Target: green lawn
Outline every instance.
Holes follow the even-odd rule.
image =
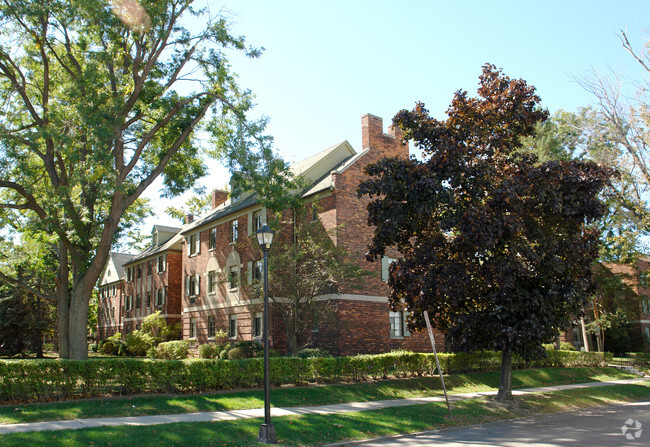
[[[466,400],[453,403],[454,418],[449,419],[445,403],[436,403],[355,413],[345,413],[337,415],[310,415],[274,418],[279,444],[285,446],[311,446],[353,439],[359,439],[482,423],[549,412],[560,411],[638,399],[650,395],[650,382],[638,384],[572,390],[523,396],[508,404],[499,404],[488,398]],[[260,445],[255,442],[261,419],[248,419],[215,423],[191,423],[138,427],[112,427],[52,432],[40,432],[0,436],[0,445],[8,447],[21,446],[74,447],[78,446],[115,447],[149,446],[162,447],[174,446],[193,447],[217,446],[222,447]]]
[[[263,407],[263,394],[261,390],[237,391],[195,395],[155,395],[67,401],[62,402],[4,406],[0,407],[0,424],[4,424],[97,417],[133,416],[258,408]],[[312,406],[346,402],[379,400],[442,395],[439,377],[425,377],[336,385],[271,389],[271,401],[275,407]],[[623,379],[637,377],[630,374],[609,368],[545,368],[513,371],[513,388],[519,388]],[[499,372],[454,374],[445,379],[449,394],[496,390],[499,382]]]

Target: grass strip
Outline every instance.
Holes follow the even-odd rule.
[[[6,424],[102,417],[137,416],[213,411],[239,410],[263,407],[263,390],[248,390],[244,391],[193,395],[157,395],[81,400],[0,407],[0,424]],[[311,406],[350,402],[436,396],[442,393],[439,377],[421,377],[337,385],[279,388],[272,389],[272,405],[278,407]],[[542,368],[513,371],[513,388],[522,388],[623,379],[637,377],[628,373],[610,368]],[[445,379],[448,392],[452,394],[496,390],[499,383],[499,372],[453,374]]]
[[[335,415],[309,415],[274,418],[279,444],[283,446],[312,446],[335,442],[477,424],[533,415],[630,401],[650,396],[650,383],[645,382],[640,384],[622,385],[519,396],[512,403],[500,404],[489,398],[470,399],[453,403],[454,418],[449,420],[444,402]],[[88,446],[103,447],[140,446],[171,447],[216,446],[223,447],[263,445],[255,441],[262,419],[249,419],[214,423],[190,423],[137,427],[112,427],[52,432],[38,432],[0,436],[0,444],[8,447],[29,445],[33,447],[43,446],[62,447]]]

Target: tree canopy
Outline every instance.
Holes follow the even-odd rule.
[[[591,264],[598,256],[598,229],[589,225],[602,215],[604,208],[598,197],[613,171],[588,161],[552,161],[538,163],[535,156],[519,151],[522,137],[532,135],[536,125],[547,118],[548,113],[540,108],[535,89],[524,81],[511,79],[490,64],[483,66],[477,97],[472,98],[464,91],[457,91],[447,112],[448,118],[442,121],[430,117],[423,104],[418,103],[412,111],[401,110],[393,120],[422,151],[424,159],[385,159],[367,168],[370,179],[361,183],[358,194],[370,196],[368,223],[375,229],[367,257],[371,261],[383,255],[387,247],[395,246],[402,256],[389,269],[390,302],[394,307],[403,302],[411,314],[410,327],[424,328],[423,311],[428,310],[436,327],[445,333],[451,347],[458,350],[495,349],[503,352],[502,374],[499,398],[510,398],[511,354],[517,353],[529,359],[542,353],[541,344],[549,341],[578,314],[592,284]]]
[[[273,153],[272,140],[263,134],[265,120],[252,121],[246,117],[253,103],[250,92],[239,87],[228,60],[231,52],[243,52],[255,58],[261,50],[246,46],[244,38],[231,35],[226,17],[207,17],[207,11],[193,9],[191,0],[29,0],[0,3],[0,102],[3,108],[0,132],[0,232],[14,226],[54,235],[58,262],[56,285],[62,357],[86,358],[86,319],[89,298],[107,259],[111,247],[129,215],[133,216],[142,193],[159,177],[164,185],[163,196],[173,196],[189,189],[206,171],[204,156],[220,157],[233,172],[249,173],[243,186],[272,201],[280,196],[266,194],[290,181],[286,164]],[[213,143],[210,148],[201,147],[198,131],[206,131]],[[191,31],[182,25],[190,20],[193,25]],[[283,204],[265,203],[272,208]]]

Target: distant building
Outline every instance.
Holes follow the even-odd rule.
[[[182,238],[179,234],[180,228],[154,225],[152,232],[152,239],[150,247],[134,256],[124,265],[125,273],[125,296],[123,308],[124,315],[123,322],[123,333],[128,333],[139,328],[145,317],[159,310],[168,325],[181,322],[182,246]]]
[[[97,336],[99,340],[106,338],[122,331],[123,317],[124,287],[125,289],[124,273],[125,271],[124,266],[134,255],[121,253],[111,252],[107,263],[100,277],[98,285],[98,304],[97,327]]]
[[[629,338],[627,351],[650,351],[650,260],[642,257],[631,263],[627,264],[619,263],[600,263],[595,268],[595,273],[604,286],[600,302],[608,309],[622,308],[630,318],[630,325],[627,331]],[[586,334],[587,347],[585,343],[585,334],[582,328],[581,322],[577,322],[571,329],[562,334],[561,339],[571,343],[578,349],[587,349],[593,351],[598,350],[597,339],[594,334]],[[585,323],[593,320],[593,303],[589,303],[586,308]],[[615,347],[610,340],[608,344],[608,335],[605,331],[604,346],[605,350],[611,350]]]

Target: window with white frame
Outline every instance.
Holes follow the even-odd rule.
[[[208,272],[208,293],[212,294],[217,292],[217,272],[213,270]]]
[[[257,231],[258,230],[262,227],[264,223],[262,210],[258,210],[253,212],[252,220],[253,228],[253,232]]]
[[[135,305],[136,309],[140,309],[141,307],[141,296],[140,294],[136,294],[136,300]]]
[[[136,268],[136,279],[140,279],[142,275],[142,269],[141,265],[138,265]]]
[[[411,335],[406,326],[406,313],[403,311],[389,311],[390,331],[390,338],[402,338]]]
[[[263,314],[262,312],[258,312],[254,314],[253,321],[252,334],[253,338],[260,338],[262,337],[263,327]]]
[[[157,258],[157,273],[161,273],[166,271],[166,263],[167,265],[166,258],[166,254],[162,255]]]
[[[126,271],[127,281],[127,282],[131,282],[133,279],[133,267],[128,267]]]
[[[253,267],[253,280],[258,281],[262,281],[263,279],[263,262],[262,260],[258,260],[254,262]]]
[[[131,295],[127,295],[125,301],[125,311],[129,311],[132,310],[133,306],[133,298]]]
[[[216,332],[216,317],[214,316],[209,316],[208,319],[208,338],[215,338]]]
[[[386,282],[388,280],[389,274],[389,265],[396,261],[396,259],[387,256],[383,256],[381,259],[382,264],[381,265],[381,277],[382,281]]]
[[[158,306],[163,306],[165,302],[166,294],[166,289],[158,289],[156,290],[155,301],[155,305]]]
[[[117,287],[118,286],[114,285],[112,287],[112,296],[116,296],[117,294]]]
[[[214,227],[209,230],[209,250],[212,250],[216,249],[217,243],[217,227]]]
[[[644,333],[647,341],[650,341],[650,327],[646,326],[644,329]]]
[[[151,276],[152,274],[152,262],[151,260],[146,262],[146,270],[147,276]]]
[[[232,243],[236,243],[238,239],[238,220],[236,219],[230,222],[230,242]]]
[[[650,300],[646,299],[643,299],[642,302],[642,307],[643,313],[650,313]]]
[[[642,271],[644,272],[639,272],[639,282],[641,287],[645,288],[650,287],[650,277],[648,272],[646,271]]]
[[[195,234],[190,235],[188,239],[187,238],[188,248],[188,255],[189,257],[197,255],[200,251],[200,240],[199,233],[195,233]]]
[[[152,307],[151,306],[151,299],[152,297],[151,292],[147,292],[146,295],[146,308]]]
[[[190,332],[189,337],[190,339],[194,339],[197,338],[197,318],[190,318]]]
[[[237,334],[237,315],[232,313],[229,317],[229,324],[228,337],[231,338],[236,338]]]
[[[239,267],[238,265],[234,265],[229,267],[229,287],[230,289],[234,289],[238,287],[239,271]]]
[[[200,280],[199,275],[187,275],[186,278],[186,296],[190,297],[194,297],[200,294]]]

